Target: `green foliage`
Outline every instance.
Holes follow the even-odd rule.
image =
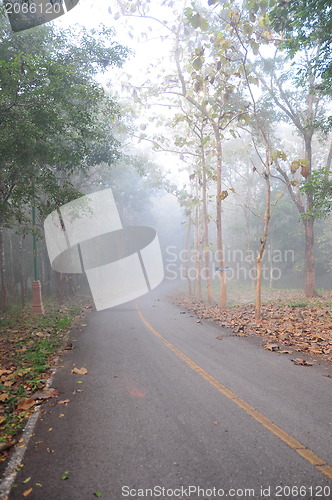
[[[70,176],[78,169],[83,169],[102,161],[112,164],[119,156],[118,143],[112,136],[112,122],[119,111],[114,101],[95,80],[95,74],[113,65],[121,65],[126,55],[126,49],[112,41],[113,31],[102,27],[98,32],[83,29],[57,30],[53,26],[47,25],[16,34],[11,33],[1,22],[0,28],[0,122],[1,126],[0,149],[0,201],[1,225],[9,227],[15,222],[24,220],[25,209],[35,200],[37,205],[49,211],[77,195],[70,181]]]
[[[277,31],[284,34],[286,39],[281,46],[288,50],[291,55],[294,55],[297,51],[315,46],[319,46],[319,52],[316,65],[316,70],[323,78],[325,87],[331,91],[332,65],[331,38],[332,26],[332,8],[330,0],[275,0],[274,5],[269,15],[273,28]]]
[[[323,218],[327,218],[332,210],[332,179],[329,171],[323,168],[321,168],[312,173],[311,177],[301,186],[301,191],[308,195],[312,198],[312,204],[311,208],[306,215],[306,217]]]

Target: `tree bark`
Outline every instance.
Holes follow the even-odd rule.
[[[194,238],[195,246],[195,270],[196,274],[194,284],[194,292],[196,300],[201,301],[202,296],[201,291],[201,247],[200,222],[200,207],[198,202],[195,209],[195,240]],[[195,195],[196,199],[199,200],[199,186],[198,175],[196,174],[195,180],[196,184]]]
[[[305,297],[310,298],[316,296],[315,283],[315,268],[314,245],[315,244],[314,237],[314,218],[309,216],[304,219],[305,239]],[[305,148],[305,155],[309,162],[309,175],[306,180],[310,181],[312,169],[312,133],[304,134]],[[306,195],[306,201],[307,205],[306,210],[307,215],[311,213],[313,199],[311,194]]]
[[[308,298],[314,297],[316,295],[315,284],[315,268],[314,245],[314,218],[304,219],[305,235],[305,296]]]
[[[24,237],[20,236],[19,241],[19,272],[20,292],[21,304],[23,308],[25,304],[25,288],[24,273],[24,269],[23,248],[23,238]]]
[[[6,308],[8,304],[8,290],[6,272],[6,265],[5,258],[4,245],[3,232],[3,228],[0,228],[0,265],[1,287],[1,308],[3,312]]]
[[[271,199],[270,176],[269,167],[266,173],[266,209],[264,217],[264,226],[263,235],[260,240],[260,250],[257,259],[257,266],[256,289],[256,296],[255,315],[255,319],[258,320],[261,318],[261,299],[262,277],[262,261],[264,254],[268,233],[268,228],[271,215]]]
[[[205,277],[208,297],[208,301],[211,305],[212,301],[211,277],[210,275],[210,263],[209,240],[208,218],[207,195],[207,185],[206,166],[204,146],[201,142],[202,168],[202,193],[203,215],[204,244],[203,247],[203,255],[205,271]]]
[[[222,181],[222,150],[220,133],[218,125],[212,122],[216,142],[217,156],[217,166],[216,173],[217,177],[216,212],[217,240],[217,261],[218,267],[225,268],[225,263],[223,249],[222,224],[222,216],[221,218],[222,210],[221,201]],[[220,271],[220,298],[219,305],[221,309],[225,309],[227,303],[226,280],[226,276],[225,271]]]
[[[191,299],[193,295],[192,286],[191,280],[188,272],[189,266],[189,245],[191,229],[191,225],[192,221],[191,218],[191,214],[189,214],[188,219],[188,223],[186,237],[185,249],[187,257],[187,261],[185,263],[185,270],[188,283],[188,292]]]

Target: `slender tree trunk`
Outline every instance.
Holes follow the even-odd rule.
[[[195,278],[194,287],[195,299],[199,301],[201,300],[201,248],[200,241],[201,237],[200,232],[200,217],[199,194],[199,185],[198,176],[196,173],[196,184],[195,195],[198,202],[197,202],[195,210],[195,270],[196,274]]]
[[[208,221],[207,193],[207,186],[206,165],[204,147],[203,143],[201,146],[202,162],[202,193],[203,215],[203,232],[204,236],[203,241],[203,253],[205,272],[205,277],[208,297],[208,301],[211,305],[212,301],[211,279],[210,272],[210,255]]]
[[[8,238],[9,246],[9,260],[7,268],[8,270],[8,288],[9,288],[8,292],[10,299],[10,300],[14,300],[14,302],[16,302],[16,298],[15,277],[15,266],[14,261],[15,263],[13,247],[12,235],[12,231],[8,228],[6,232]]]
[[[191,214],[189,214],[188,218],[188,222],[186,236],[185,249],[187,257],[187,259],[185,263],[185,271],[188,283],[188,292],[190,297],[194,296],[193,295],[192,286],[191,280],[189,274],[189,246],[191,230],[192,221],[191,218]]]
[[[265,142],[266,153],[265,168],[264,175],[266,187],[265,210],[264,219],[263,234],[260,240],[260,248],[259,253],[257,259],[257,267],[256,290],[255,318],[257,320],[261,320],[261,306],[262,270],[262,261],[266,245],[268,234],[269,223],[271,216],[271,195],[270,172],[270,152],[269,145],[267,137],[263,134]]]
[[[61,273],[57,273],[58,282],[57,283],[57,299],[60,304],[63,304],[64,302],[65,290],[67,277],[65,274]]]
[[[225,268],[225,263],[223,249],[222,226],[222,218],[221,193],[222,187],[221,183],[222,179],[222,153],[221,140],[220,133],[218,125],[213,122],[212,124],[214,132],[216,142],[217,156],[217,170],[216,168],[217,179],[216,211],[217,239],[217,261],[218,267]],[[219,305],[221,309],[225,309],[227,301],[226,282],[226,276],[225,271],[220,271],[220,298]]]
[[[332,166],[332,142],[331,140],[329,151],[327,158],[326,165],[326,170],[330,171]]]
[[[304,219],[305,235],[305,295],[308,299],[316,295],[315,284],[315,268],[314,245],[314,218]]]
[[[315,283],[315,268],[314,245],[315,244],[314,237],[314,218],[310,217],[304,219],[305,239],[305,296],[309,298],[316,296]],[[310,181],[312,169],[312,133],[310,133],[304,137],[305,143],[305,155],[309,162],[309,175],[306,180]],[[313,201],[312,196],[310,193],[307,197],[307,205],[306,212],[310,214]]]
[[[25,292],[24,271],[24,259],[23,254],[23,237],[19,237],[19,274],[20,290],[20,294],[21,304],[23,308],[25,304],[25,298],[26,292]]]
[[[6,265],[5,258],[4,245],[3,232],[3,228],[0,228],[0,265],[1,287],[1,308],[3,312],[6,308],[8,304],[8,290],[6,272]]]

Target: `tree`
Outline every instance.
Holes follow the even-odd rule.
[[[301,187],[301,191],[312,198],[311,210],[303,217],[311,217],[316,219],[321,218],[327,218],[330,214],[332,210],[332,184],[331,171],[324,168],[321,168],[312,173],[310,180],[304,182]]]
[[[325,88],[331,90],[332,72],[331,36],[332,28],[332,10],[330,0],[275,0],[274,5],[269,14],[272,26],[276,31],[282,33],[285,39],[282,44],[281,47],[286,49],[292,57],[299,51],[314,47],[318,47],[318,52],[315,64],[315,71],[322,77]]]
[[[291,166],[292,174],[301,167],[301,173],[308,181],[314,168],[313,145],[313,137],[321,132],[326,133],[330,126],[329,119],[324,112],[324,94],[319,79],[319,70],[320,47],[314,35],[303,51],[298,53],[292,65],[280,52],[280,40],[272,29],[266,2],[252,0],[248,2],[236,2],[226,3],[215,1],[208,2],[212,4],[222,4],[220,16],[221,21],[227,23],[237,34],[241,33],[241,37],[245,42],[255,58],[256,65],[260,60],[260,70],[253,69],[262,86],[263,90],[267,91],[274,103],[283,114],[283,119],[291,122],[302,136],[304,144],[303,161],[296,159]],[[305,272],[305,293],[308,298],[315,294],[314,253],[314,218],[304,216],[306,259]],[[301,215],[312,213],[312,196],[309,192],[303,199],[297,192],[297,183],[282,167],[279,162],[277,168],[287,186],[290,195]],[[268,59],[261,56],[261,47],[263,43],[275,44],[275,57]],[[247,50],[243,44],[242,51]]]
[[[262,0],[210,0],[206,3],[194,2],[182,12],[177,11],[174,22],[157,20],[174,37],[176,74],[168,75],[159,86],[150,83],[150,88],[160,96],[164,92],[168,99],[162,103],[166,106],[170,95],[178,95],[207,120],[216,153],[215,160],[216,186],[216,217],[218,240],[218,252],[221,257],[219,264],[222,268],[223,257],[220,243],[222,210],[221,205],[228,193],[224,188],[223,151],[225,136],[238,133],[238,127],[252,123],[251,129],[253,137],[258,134],[260,139],[257,143],[264,148],[263,161],[267,192],[272,188],[269,182],[272,164],[277,171],[279,177],[301,215],[312,215],[303,219],[305,234],[306,262],[305,266],[306,278],[305,292],[308,297],[315,293],[313,211],[313,196],[310,192],[300,191],[301,178],[308,180],[317,167],[313,148],[314,138],[326,135],[330,126],[329,119],[326,115],[326,98],[319,73],[321,49],[320,42],[312,36],[311,42],[298,51],[294,59],[288,58],[283,45],[284,39],[271,25],[270,6],[276,4]],[[277,120],[290,122],[303,139],[303,153],[287,155],[282,150],[272,146],[274,141],[267,132],[270,125]],[[136,17],[153,18],[149,11],[150,2],[142,0],[127,4],[121,1],[123,12]],[[271,200],[266,197],[266,204],[264,233],[261,239],[261,259],[266,245]],[[261,109],[254,105],[258,95],[262,96],[261,103],[269,106],[271,113],[261,118]],[[221,305],[226,304],[223,283],[221,289]],[[171,8],[175,5],[171,0],[162,4]],[[261,56],[273,51],[275,55],[269,58]],[[263,50],[264,45],[268,47],[268,51]],[[261,88],[253,90],[253,85]]]
[[[112,122],[118,111],[116,103],[95,80],[96,73],[114,65],[121,65],[127,53],[125,48],[112,41],[113,31],[103,28],[97,33],[84,30],[57,30],[50,26],[43,26],[23,33],[12,35],[0,20],[0,124],[1,128],[0,149],[0,259],[3,307],[7,300],[6,264],[3,243],[3,228],[26,223],[25,230],[32,230],[30,221],[30,208],[35,205],[43,215],[79,195],[69,178],[78,169],[87,169],[90,165],[103,161],[109,164],[119,157],[119,143],[113,137]]]
[[[103,27],[98,34],[81,30],[57,30],[49,26],[44,26],[22,33],[13,35],[1,25],[0,38],[0,83],[1,87],[0,106],[0,121],[2,133],[0,140],[0,225],[10,226],[16,221],[21,221],[26,218],[25,209],[34,203],[49,210],[71,199],[75,191],[70,182],[70,175],[76,168],[84,168],[101,161],[112,162],[119,156],[119,144],[113,137],[111,127],[112,120],[118,112],[116,103],[95,80],[96,73],[112,65],[120,65],[126,56],[127,50],[109,39],[114,33]]]
[[[305,231],[305,252],[306,256],[305,271],[305,296],[310,297],[315,296],[314,245],[314,225],[315,219],[313,209],[313,196],[310,190],[304,191],[299,190],[300,179],[304,179],[309,182],[315,169],[315,160],[313,150],[313,140],[315,136],[324,134],[328,131],[329,125],[325,115],[326,98],[317,86],[317,78],[313,68],[315,64],[315,48],[312,55],[305,51],[300,63],[306,70],[293,78],[293,85],[289,85],[291,80],[284,70],[284,61],[277,58],[263,61],[261,66],[265,68],[265,75],[262,70],[259,77],[263,87],[268,93],[275,104],[282,113],[284,120],[292,123],[302,138],[304,147],[303,158],[294,158],[289,167],[285,168],[281,161],[278,165],[277,169],[287,187],[292,200],[298,210],[303,222]]]

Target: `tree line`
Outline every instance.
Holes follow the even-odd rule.
[[[213,243],[216,249],[217,265],[220,270],[220,308],[226,307],[226,265],[224,253],[225,212],[230,201],[243,200],[243,206],[260,219],[260,229],[256,239],[256,318],[260,318],[262,271],[262,264],[270,232],[271,220],[277,212],[280,200],[286,196],[296,209],[303,231],[305,258],[303,269],[305,277],[304,291],[307,298],[316,295],[314,226],[316,219],[329,216],[331,205],[331,117],[328,112],[331,92],[331,58],[329,46],[331,21],[331,9],[328,1],[313,2],[253,0],[175,2],[164,0],[156,11],[149,1],[140,0],[129,3],[118,1],[118,11],[114,17],[140,18],[163,27],[164,37],[172,42],[172,65],[151,65],[151,76],[142,85],[135,87],[129,82],[128,89],[142,110],[148,112],[153,103],[176,109],[171,118],[162,119],[152,116],[151,120],[169,124],[168,133],[150,135],[149,129],[141,133],[141,140],[153,140],[155,150],[176,152],[189,169],[189,184],[177,194],[187,213],[189,230],[193,227],[193,237],[186,240],[196,248],[198,272]],[[240,189],[234,179],[255,174],[256,193],[251,189],[254,198],[248,201],[248,185]],[[285,144],[285,138],[279,133],[282,123],[294,136],[294,144]],[[233,140],[232,168],[224,158],[224,154]],[[240,144],[244,144],[248,152],[245,166],[237,150]],[[205,278],[208,300],[212,300],[208,265]],[[200,272],[194,284],[199,298],[201,291]],[[324,153],[317,147],[317,140],[324,144]],[[143,36],[148,37],[149,26]]]

